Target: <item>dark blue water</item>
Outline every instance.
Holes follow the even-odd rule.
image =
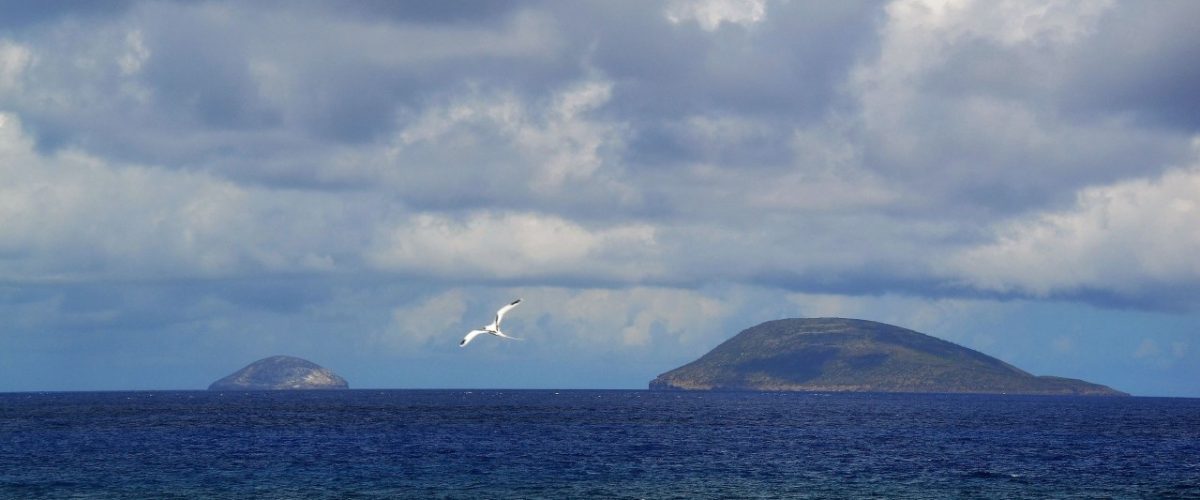
[[[1034,498],[1039,497],[1200,498],[1200,399],[844,394],[714,393],[669,393],[632,391],[334,391],[229,393],[175,392],[0,394],[0,498],[358,498],[431,497],[444,498],[690,498],[721,497]]]

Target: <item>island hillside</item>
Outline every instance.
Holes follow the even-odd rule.
[[[330,370],[306,360],[289,356],[274,356],[259,360],[211,384],[209,390],[233,391],[240,390],[288,390],[311,389],[348,389],[347,381]]]
[[[1105,386],[1074,379],[1033,375],[985,354],[915,331],[872,321],[837,318],[808,318],[770,321],[745,330],[693,362],[660,375],[649,384],[650,390],[740,390],[765,391],[1037,394],[1046,395],[1128,395]]]

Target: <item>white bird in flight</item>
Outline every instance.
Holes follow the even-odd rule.
[[[500,330],[500,325],[503,318],[506,313],[520,303],[522,299],[518,299],[504,306],[497,311],[494,321],[490,324],[479,329],[470,331],[460,342],[459,346],[464,347],[476,337],[479,335],[486,333],[510,340],[521,340],[507,335]]]

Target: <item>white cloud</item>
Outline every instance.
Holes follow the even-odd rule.
[[[426,197],[430,188],[455,195],[468,201],[477,196],[518,200],[528,198],[574,203],[588,199],[607,204],[626,204],[636,201],[637,193],[623,181],[623,166],[614,160],[624,144],[624,125],[595,117],[592,112],[607,103],[612,93],[612,83],[604,80],[588,79],[565,86],[543,100],[528,100],[507,92],[484,92],[472,87],[441,104],[429,106],[416,118],[400,130],[384,154],[383,164],[393,166],[382,173],[400,190],[413,191],[414,198]],[[416,171],[439,168],[439,175],[432,177]]]
[[[517,279],[561,279],[567,277],[620,281],[645,279],[657,275],[655,229],[651,226],[637,223],[590,228],[556,216],[533,213],[499,213],[479,212],[462,217],[433,213],[419,214],[398,224],[380,236],[369,256],[371,262],[380,268],[415,274],[433,274],[444,278],[486,281]]]
[[[551,356],[562,361],[604,353],[638,353],[644,355],[656,350],[671,352],[681,348],[687,351],[707,350],[730,335],[722,322],[746,304],[737,299],[698,291],[657,287],[600,288],[532,287],[452,287],[391,309],[391,328],[371,334],[367,345],[399,352],[418,352],[444,348],[458,341],[467,331],[487,323],[498,306],[517,297],[524,300],[505,320],[505,332],[524,341],[518,348],[532,356]]]
[[[1160,354],[1160,349],[1157,343],[1150,339],[1143,339],[1136,350],[1135,350],[1133,355],[1135,358],[1142,359],[1156,357]]]
[[[721,24],[727,22],[748,27],[762,21],[766,15],[765,0],[675,0],[668,4],[665,13],[666,18],[673,24],[678,24],[689,21],[694,21],[702,28],[708,31],[713,31],[719,28]]]
[[[99,23],[67,29],[36,30],[26,34],[17,42],[0,39],[0,105],[3,111],[20,113],[32,125],[42,124],[36,120],[50,116],[64,116],[66,121],[85,130],[96,127],[96,121],[110,121],[103,126],[118,128],[136,120],[140,105],[146,104],[149,92],[135,80],[151,55],[150,46],[142,31],[123,25]],[[99,134],[105,131],[89,130],[89,134]],[[101,118],[97,114],[112,112]],[[118,118],[122,123],[111,123]]]
[[[1076,349],[1076,345],[1075,341],[1072,337],[1064,336],[1059,336],[1052,341],[1051,346],[1056,352],[1064,354],[1073,354]]]
[[[6,40],[0,40],[0,92],[7,92],[19,90],[24,71],[33,61],[32,53],[28,47]]]
[[[1073,95],[1087,93],[1087,89],[1070,88],[1081,57],[1089,51],[1087,44],[1112,6],[1111,2],[1038,3],[1034,2],[913,0],[893,2],[887,5],[885,23],[881,25],[879,56],[863,60],[850,74],[847,89],[858,104],[858,130],[872,164],[885,178],[900,182],[898,187],[918,192],[936,207],[945,202],[977,204],[981,208],[1004,209],[1013,204],[1044,203],[1047,198],[1091,184],[1107,182],[1129,175],[1130,166],[1115,159],[1164,152],[1180,142],[1145,130],[1127,120],[1099,120],[1060,112]]]
[[[879,73],[874,75],[894,82],[909,80],[932,67],[944,62],[948,52],[966,42],[982,40],[1008,47],[1036,45],[1049,49],[1074,43],[1093,31],[1100,16],[1112,7],[1111,1],[1084,1],[1062,2],[1053,5],[1035,2],[971,0],[902,0],[891,2],[886,8],[886,23],[882,32],[883,51],[877,61]]]
[[[419,303],[402,306],[395,308],[392,315],[396,331],[384,331],[381,337],[385,344],[394,344],[398,342],[406,345],[421,344],[435,338],[446,338],[447,331],[463,324],[463,317],[467,310],[467,305],[463,291],[459,289],[452,289],[429,297]]]
[[[321,199],[306,200],[302,208],[279,221],[278,210],[294,201],[288,194],[259,192],[204,174],[111,163],[79,151],[64,150],[45,157],[37,152],[13,115],[0,115],[0,254],[14,257],[0,260],[0,278],[19,280],[80,279],[120,277],[223,276],[238,272],[320,270],[332,267],[331,255],[322,252],[323,245],[305,245],[315,241],[297,229],[331,216],[321,213]]]
[[[651,344],[682,345],[702,347],[713,338],[724,338],[728,333],[721,330],[721,321],[734,311],[735,306],[700,291],[652,287],[632,287],[620,289],[584,289],[540,288],[524,290],[523,317],[547,316],[550,330],[542,332],[539,341],[552,342],[594,350],[621,350],[646,348]],[[555,338],[570,334],[570,339]]]
[[[1129,296],[1196,282],[1200,277],[1200,262],[1195,257],[1200,251],[1200,168],[1174,169],[1157,178],[1126,181],[1082,191],[1072,209],[1024,217],[998,226],[994,241],[967,250],[948,261],[947,268],[972,286],[987,290],[1025,293],[1042,296],[1086,290],[1106,290]]]
[[[793,131],[792,146],[797,165],[784,175],[765,179],[747,197],[751,206],[771,210],[799,210],[810,213],[833,212],[860,212],[866,210],[895,208],[919,203],[921,198],[907,193],[888,183],[876,173],[864,168],[861,148],[849,139],[845,124],[833,121]]]
[[[1133,358],[1159,368],[1167,368],[1181,361],[1187,356],[1188,348],[1187,342],[1181,341],[1173,341],[1163,345],[1158,341],[1148,338],[1143,338],[1132,354]]]
[[[521,159],[535,166],[532,182],[539,190],[550,191],[560,188],[568,181],[590,181],[604,163],[599,150],[620,140],[620,125],[590,120],[587,114],[607,102],[611,95],[612,83],[601,81],[585,81],[564,89],[553,95],[548,104],[540,107],[507,93],[485,96],[471,91],[446,105],[430,107],[419,118],[399,132],[397,143],[387,152],[391,162],[404,162],[405,148],[422,143],[434,144],[452,142],[468,149],[488,145],[477,136],[490,133],[501,137],[520,153]]]
[[[1112,7],[1113,2],[1108,0],[1095,1],[1079,0],[1049,4],[1040,2],[971,0],[901,0],[892,2],[886,8],[891,28],[912,41],[923,44],[935,43],[941,45],[959,42],[965,37],[977,37],[997,41],[1006,45],[1029,43],[1055,43],[1072,42],[1091,32],[1096,18]]]
[[[603,166],[599,151],[606,143],[616,139],[617,130],[614,125],[597,123],[587,120],[586,114],[608,101],[611,95],[611,84],[604,82],[587,82],[564,91],[557,95],[542,127],[523,126],[515,131],[517,140],[523,150],[532,157],[541,159],[542,173],[536,181],[543,189],[552,189],[560,187],[568,180],[588,180]]]
[[[133,30],[128,33],[125,40],[126,44],[126,49],[125,53],[121,55],[118,61],[122,73],[126,75],[131,75],[137,73],[149,58],[151,54],[145,43],[143,33],[139,30]]]

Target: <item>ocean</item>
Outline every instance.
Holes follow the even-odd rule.
[[[182,391],[0,394],[0,498],[894,498],[1200,498],[1200,399],[1043,397],[1028,396],[669,392],[566,390],[354,390],[307,392],[230,392]]]

